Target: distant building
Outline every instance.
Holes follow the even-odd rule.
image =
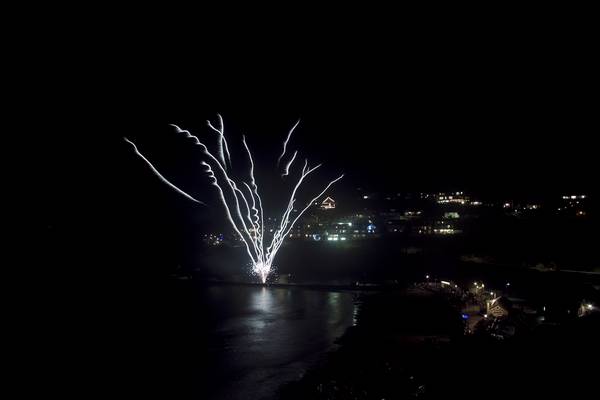
[[[470,197],[464,194],[464,192],[456,192],[447,194],[445,193],[440,193],[436,195],[436,200],[438,204],[457,204],[464,205],[470,203]]]
[[[597,311],[596,307],[591,303],[587,301],[583,300],[585,301],[582,301],[578,309],[577,314],[580,318],[581,317],[585,316],[593,312]]]
[[[505,297],[499,297],[492,300],[488,301],[487,306],[487,314],[497,318],[504,317],[508,317],[509,313],[512,306],[511,302]]]
[[[334,209],[336,208],[336,204],[335,200],[330,197],[327,197],[327,198],[323,200],[320,206],[321,209],[327,210]]]
[[[445,212],[444,215],[444,219],[458,219],[460,218],[460,214],[457,212]]]
[[[432,234],[435,235],[452,235],[462,233],[462,229],[458,229],[452,224],[445,220],[439,220],[431,223],[417,226],[413,229],[419,234],[428,235]]]

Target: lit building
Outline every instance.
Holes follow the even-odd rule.
[[[458,229],[452,224],[445,220],[440,220],[434,222],[430,224],[425,224],[417,227],[415,231],[419,234],[428,235],[452,235],[462,233],[462,229]]]
[[[597,309],[593,304],[589,302],[584,300],[585,301],[582,301],[578,309],[577,314],[580,318],[581,317],[585,316],[593,312],[597,311]]]
[[[464,194],[464,192],[454,192],[449,194],[443,193],[439,193],[436,198],[437,204],[459,204],[461,205],[470,204],[470,197]]]
[[[316,241],[337,241],[354,240],[377,237],[375,226],[369,217],[361,214],[356,214],[343,219],[345,220],[314,222],[307,223],[307,219],[296,224],[289,233],[289,238]]]
[[[327,198],[323,200],[320,206],[320,208],[326,210],[334,209],[336,208],[335,199],[334,201],[331,197],[327,197]]]
[[[503,297],[499,297],[494,299],[487,302],[487,314],[497,318],[503,317],[507,317],[509,315],[511,307],[511,302],[507,298]]]

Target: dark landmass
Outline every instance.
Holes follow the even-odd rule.
[[[396,292],[379,294],[364,297],[356,326],[349,329],[340,340],[340,349],[328,355],[299,381],[286,385],[281,392],[282,399],[356,399],[423,398],[511,398],[525,396],[561,395],[578,398],[596,389],[594,364],[600,354],[597,338],[600,331],[600,320],[597,314],[571,320],[559,325],[545,325],[525,334],[501,341],[482,334],[464,336],[460,314],[447,298],[438,294],[408,294]]]

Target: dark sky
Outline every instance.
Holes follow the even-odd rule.
[[[546,47],[537,43],[512,49],[488,47],[451,48],[434,54],[421,50],[404,58],[398,48],[386,47],[379,52],[369,48],[348,48],[340,54],[323,56],[299,55],[291,59],[270,55],[259,64],[241,65],[231,71],[214,75],[190,74],[189,67],[182,67],[186,74],[134,87],[130,111],[125,104],[124,111],[137,116],[132,120],[127,114],[127,130],[143,143],[145,135],[158,135],[168,123],[175,123],[201,134],[207,119],[221,112],[232,135],[245,132],[251,143],[260,143],[260,148],[255,147],[256,158],[273,157],[291,125],[299,118],[303,121],[296,133],[305,153],[374,186],[403,190],[440,190],[456,188],[493,193],[529,193],[591,190],[595,181],[592,135],[597,129],[594,94],[597,84],[591,55],[584,49],[580,52],[554,44]],[[228,65],[242,62],[234,56]]]

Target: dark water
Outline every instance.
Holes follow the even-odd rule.
[[[224,399],[268,399],[276,397],[277,390],[283,383],[297,379],[326,352],[334,347],[334,341],[343,334],[347,327],[351,326],[356,312],[352,294],[345,292],[333,292],[293,288],[280,288],[215,285],[197,287],[199,305],[196,317],[204,332],[199,339],[207,355],[199,363],[198,373],[207,375],[198,377],[198,386],[192,390],[205,398]]]

